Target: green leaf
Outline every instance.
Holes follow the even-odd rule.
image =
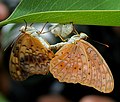
[[[15,22],[16,23],[24,22],[25,19],[28,22],[49,22],[66,23],[73,22],[74,24],[93,25],[102,25],[115,26],[119,26],[120,24],[120,0],[21,0],[21,1],[15,10],[9,18],[2,22],[0,22],[0,25],[2,25]]]

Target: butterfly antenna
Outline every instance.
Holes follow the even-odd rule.
[[[74,26],[73,25],[73,30],[74,32],[72,33],[79,35],[80,35]]]
[[[92,39],[92,40],[92,41],[105,46],[109,48],[109,45],[102,43],[98,41]],[[91,39],[90,37],[87,38],[90,38]]]
[[[39,33],[40,35],[48,22],[46,22],[43,27],[41,31]]]
[[[109,45],[105,44],[95,40],[91,40],[97,43],[105,46],[109,48]]]
[[[30,26],[31,27],[34,23],[31,23]]]
[[[25,31],[27,28],[27,24],[26,20],[24,20],[25,24]]]

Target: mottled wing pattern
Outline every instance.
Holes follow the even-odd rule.
[[[71,44],[67,44],[62,47],[55,55],[55,57],[51,60],[50,65],[50,71],[56,79],[57,78],[60,82],[75,83],[82,83],[84,79],[87,76],[82,72],[84,71],[89,72],[87,71],[89,67],[88,60],[86,53],[84,49],[84,45],[83,47],[82,43],[76,44],[78,43],[73,43]]]
[[[75,83],[80,83],[80,84],[88,86],[93,87],[98,90],[105,93],[108,93],[112,91],[114,86],[113,83],[113,78],[110,70],[108,66],[105,61],[100,54],[92,45],[87,42],[83,40],[79,40],[74,43],[70,44],[68,44],[64,45],[55,55],[55,57],[51,60],[50,65],[50,71],[56,79],[57,78],[60,82]]]
[[[13,47],[13,48],[11,52],[9,64],[9,69],[11,77],[15,80],[17,80],[21,81],[26,79],[31,75],[33,74],[29,74],[31,73],[25,71],[20,67],[19,56],[19,52],[21,45],[21,43],[22,39],[26,36],[23,34],[21,35],[20,36],[17,40]]]
[[[40,41],[36,38],[28,34],[25,34],[25,36],[22,40],[20,49],[19,54],[20,67],[27,72],[34,74],[42,74],[44,75],[48,73],[49,72],[50,60],[54,57],[54,53],[50,50],[44,47]]]
[[[91,74],[87,75],[85,82],[86,80],[85,84],[88,85],[92,86],[93,87],[102,92],[107,93],[111,92],[113,90],[114,86],[114,80],[111,72],[107,64],[103,58],[100,54],[96,49],[95,47],[94,47],[89,43],[83,40],[80,41],[83,43],[84,48],[86,51],[88,58],[88,60],[90,68],[90,73]]]

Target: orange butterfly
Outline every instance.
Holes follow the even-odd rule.
[[[61,49],[56,52],[55,56],[50,62],[50,71],[56,79],[57,78],[60,82],[75,83],[80,83],[80,84],[95,88],[96,89],[102,92],[107,93],[111,92],[113,90],[114,86],[114,80],[111,72],[107,64],[101,55],[97,50],[96,48],[86,41],[82,39],[86,39],[88,36],[84,33],[79,34],[81,35],[75,35],[72,37],[70,39],[67,43],[67,45],[65,42],[65,44]]]
[[[9,69],[11,76],[14,80],[24,80],[30,76],[34,74],[42,74],[44,75],[48,73],[49,71],[50,64],[50,60],[54,57],[54,53],[47,47],[49,46],[47,42],[45,42],[45,40],[40,37],[37,36],[40,35],[36,32],[38,32],[34,27],[28,26],[24,26],[20,28],[21,33],[20,36],[19,36],[14,45],[11,52],[9,64]]]

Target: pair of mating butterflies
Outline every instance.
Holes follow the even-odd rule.
[[[10,73],[12,78],[16,80],[24,80],[30,76],[36,74],[41,74],[45,75],[46,74],[50,71],[56,79],[57,78],[60,82],[75,83],[80,83],[80,84],[88,86],[93,87],[98,90],[105,93],[108,93],[112,91],[114,87],[114,80],[111,72],[107,64],[103,58],[97,50],[89,43],[84,40],[88,36],[82,32],[79,36],[78,34],[71,37],[68,41],[69,42],[63,42],[53,45],[49,45],[45,40],[40,37],[37,37],[41,34],[39,33],[38,33],[34,27],[30,27],[28,26],[24,27],[24,26],[19,30],[21,30],[21,34],[20,35],[16,41],[13,47],[10,58],[9,67]],[[55,35],[58,30],[58,34],[59,32],[58,28],[64,31],[58,35],[64,38],[63,33],[67,36],[68,34],[64,28],[64,30],[60,28],[60,27],[56,26],[53,29],[55,30],[50,29]],[[60,48],[55,54],[50,50],[52,49],[57,49]],[[60,26],[63,27],[68,28],[69,24],[68,26]],[[54,29],[56,27],[58,27],[57,29]],[[71,26],[70,31],[72,28]]]

